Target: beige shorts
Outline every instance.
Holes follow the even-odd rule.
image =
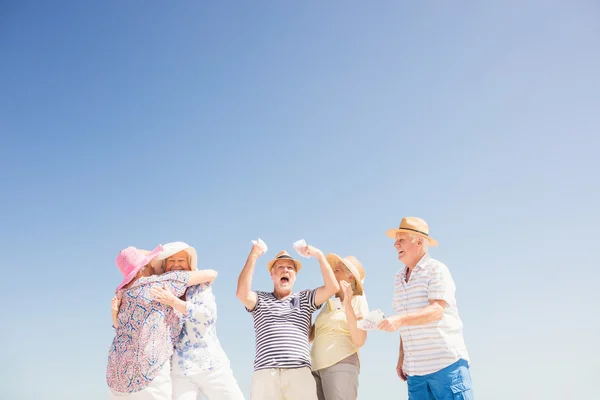
[[[316,387],[315,382],[309,367],[290,369],[264,369],[255,371],[253,375],[250,397],[250,400],[317,400]]]

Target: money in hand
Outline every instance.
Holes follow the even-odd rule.
[[[268,248],[266,244],[259,238],[257,239],[259,240],[252,240],[253,245],[254,244],[258,244],[263,250],[263,254],[267,252]]]
[[[310,255],[307,255],[300,251],[307,246],[305,239],[304,241],[304,238],[293,243],[293,247],[296,252],[301,256],[308,259],[309,257],[310,259]]]
[[[377,329],[378,324],[385,318],[384,313],[379,310],[373,310],[366,316],[361,320],[357,321],[357,328],[364,330],[370,330]]]

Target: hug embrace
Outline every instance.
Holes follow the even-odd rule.
[[[218,275],[214,269],[198,269],[196,249],[183,242],[172,242],[149,251],[128,247],[119,253],[116,263],[125,278],[117,288],[112,306],[115,337],[109,351],[107,378],[110,399],[158,399],[191,400],[203,397],[209,400],[238,400],[244,398],[230,366],[229,360],[219,341],[216,330],[217,310],[212,284]],[[360,349],[367,340],[367,331],[361,323],[370,313],[365,291],[365,268],[355,256],[342,257],[334,253],[325,254],[318,248],[301,241],[293,245],[301,257],[317,259],[323,280],[322,286],[294,293],[293,286],[303,264],[283,249],[266,266],[273,283],[271,291],[252,290],[252,279],[257,262],[268,249],[260,239],[254,242],[238,280],[236,296],[254,320],[255,340],[254,372],[249,396],[251,400],[357,400],[360,369]],[[393,240],[398,258],[405,266],[396,273],[392,305],[397,314],[378,321],[374,329],[400,333],[396,371],[400,379],[408,383],[409,400],[427,400],[474,399],[469,367],[470,362],[464,341],[455,298],[455,285],[447,266],[429,256],[429,247],[438,244],[429,234],[428,224],[420,218],[409,217],[402,219],[399,228],[385,232]],[[313,313],[319,310],[313,324]]]

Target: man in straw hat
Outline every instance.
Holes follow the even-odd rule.
[[[302,263],[292,258],[286,251],[282,251],[266,265],[274,285],[273,292],[253,291],[251,287],[253,273],[257,259],[264,253],[263,247],[257,242],[252,248],[245,265],[239,277],[236,295],[253,316],[256,339],[256,352],[250,399],[255,400],[317,400],[316,385],[310,369],[311,365],[308,337],[312,313],[339,290],[339,285],[327,260],[320,250],[312,246],[305,246],[298,249],[300,254],[306,256],[314,256],[319,262],[325,285],[316,289],[293,293],[292,289],[298,273],[302,267]]]
[[[462,333],[462,322],[458,314],[455,296],[455,284],[447,266],[429,256],[428,246],[437,246],[437,241],[430,237],[427,223],[420,218],[408,217],[402,220],[398,229],[393,229],[385,232],[388,237],[395,239],[394,247],[397,249],[398,259],[406,266],[396,274],[393,301],[393,308],[399,314],[383,319],[378,328],[390,332],[400,330],[399,358],[396,370],[399,377],[408,383],[409,400],[430,400],[473,399],[472,383],[469,368],[469,359]]]

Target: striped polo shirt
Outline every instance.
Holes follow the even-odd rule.
[[[469,360],[462,332],[462,322],[458,314],[457,306],[455,298],[455,284],[447,267],[442,263],[425,254],[413,270],[407,283],[406,279],[407,267],[396,273],[393,301],[393,309],[399,314],[414,313],[419,311],[430,304],[429,300],[443,300],[447,303],[441,320],[430,324],[415,326],[401,326],[400,331],[403,344],[404,356],[403,368],[405,373],[411,376],[429,374],[440,370],[461,359]]]
[[[269,368],[298,368],[311,366],[308,337],[312,313],[320,307],[315,304],[315,294],[317,289],[292,294],[284,300],[277,299],[272,292],[257,291],[257,302],[255,307],[251,312],[254,319],[254,323],[256,342],[256,352],[254,364],[254,371]]]

